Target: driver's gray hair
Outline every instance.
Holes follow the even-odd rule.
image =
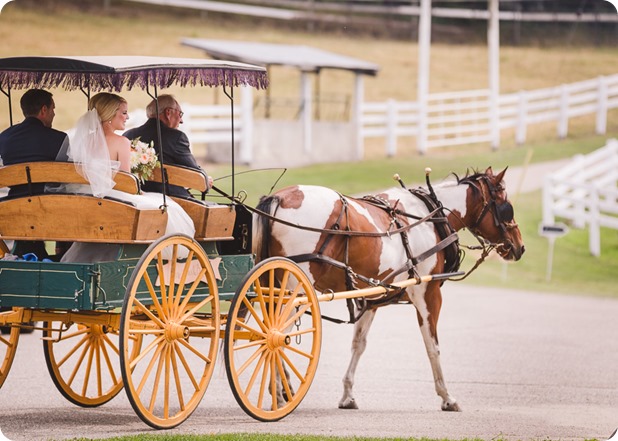
[[[178,103],[174,96],[169,94],[165,94],[158,96],[159,110],[159,114],[164,112],[166,108],[178,108]],[[157,118],[157,113],[156,102],[154,99],[146,106],[146,113],[148,118]]]

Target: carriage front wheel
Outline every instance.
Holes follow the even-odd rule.
[[[167,429],[177,426],[187,419],[200,403],[213,373],[218,346],[220,327],[220,317],[218,291],[213,269],[202,247],[190,237],[181,235],[164,236],[152,244],[143,254],[133,272],[125,296],[121,317],[120,340],[120,355],[122,375],[127,395],[137,415],[147,424],[156,429]],[[132,358],[129,349],[132,336],[140,334],[143,338],[141,353]]]
[[[286,258],[270,258],[256,265],[252,271],[245,276],[232,301],[226,324],[224,350],[228,380],[236,400],[246,413],[259,421],[276,421],[288,415],[298,406],[308,391],[316,372],[321,346],[321,320],[318,301],[312,284],[298,265]]]

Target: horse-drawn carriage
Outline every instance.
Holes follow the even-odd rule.
[[[284,190],[255,209],[244,205],[231,193],[228,204],[204,204],[208,183],[203,172],[163,164],[152,178],[191,189],[196,198],[175,199],[194,220],[196,236],[164,235],[167,218],[164,194],[161,209],[142,209],[122,200],[72,192],[36,193],[0,199],[0,258],[10,253],[9,240],[69,241],[117,244],[116,258],[101,262],[70,263],[0,260],[0,325],[10,331],[0,338],[0,388],[8,376],[18,345],[21,329],[40,328],[48,371],[62,396],[82,407],[94,407],[108,402],[124,388],[135,411],[144,422],[155,428],[171,428],[183,422],[198,406],[213,373],[221,339],[228,380],[238,404],[251,416],[262,421],[275,421],[294,411],[306,394],[316,373],[321,343],[320,302],[338,299],[364,299],[358,328],[369,326],[376,308],[393,301],[407,301],[416,305],[444,410],[456,410],[457,404],[446,392],[435,348],[430,347],[436,331],[440,281],[456,274],[458,263],[445,270],[445,254],[458,242],[453,229],[466,227],[492,242],[504,257],[518,259],[524,248],[501,182],[504,175],[480,174],[438,191],[438,195],[458,200],[448,218],[432,190],[421,206],[404,199],[418,197],[406,190],[357,201],[326,190],[306,187]],[[31,87],[79,89],[89,97],[91,91],[141,87],[156,99],[159,89],[173,85],[223,86],[233,106],[233,88],[242,85],[265,88],[267,81],[264,68],[234,62],[146,57],[19,57],[0,60],[0,87],[11,105],[11,89]],[[45,183],[86,184],[74,164],[59,162],[34,162],[0,167],[0,188]],[[137,177],[120,171],[114,178],[117,190],[137,195],[141,189]],[[260,234],[253,237],[251,211],[260,222]],[[453,225],[442,238],[435,225]],[[351,384],[348,372],[347,401],[341,407],[350,407]],[[254,255],[252,241],[261,251]],[[310,219],[319,212],[324,218]]]

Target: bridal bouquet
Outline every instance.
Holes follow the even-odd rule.
[[[160,166],[160,164],[151,140],[149,145],[140,141],[140,137],[131,140],[131,155],[130,159],[131,167],[131,172],[137,176],[140,180],[143,183],[152,176],[154,168]]]

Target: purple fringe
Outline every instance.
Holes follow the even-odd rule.
[[[136,86],[145,89],[147,85],[156,85],[160,90],[175,85],[184,86],[208,86],[213,87],[222,86],[233,87],[245,85],[260,89],[265,89],[269,86],[266,72],[235,69],[215,68],[194,68],[190,69],[174,68],[166,68],[154,70],[139,70],[127,72],[106,73],[26,72],[0,70],[0,85],[4,86],[9,85],[13,89],[35,88],[63,88],[67,90],[73,90],[89,87],[91,91],[112,90],[119,92],[123,89],[129,90]]]

